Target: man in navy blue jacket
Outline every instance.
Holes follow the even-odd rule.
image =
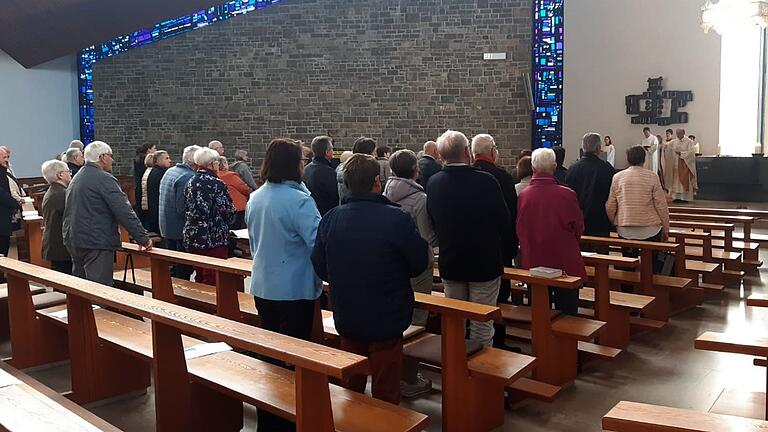
[[[372,377],[372,396],[398,405],[400,399],[400,384],[402,353],[402,334],[410,325],[414,304],[414,296],[409,279],[422,273],[428,267],[428,246],[419,233],[410,215],[382,195],[382,183],[379,164],[371,155],[355,154],[345,163],[344,182],[350,194],[344,204],[330,210],[321,220],[311,258],[316,274],[329,283],[336,329],[341,337],[341,349],[369,357]],[[345,383],[349,388],[362,393],[365,389],[367,376],[353,376]]]

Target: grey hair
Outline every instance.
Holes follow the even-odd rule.
[[[347,160],[353,156],[353,152],[351,151],[343,151],[341,155],[340,156],[340,160],[342,164],[346,162]]]
[[[487,134],[479,134],[473,137],[471,146],[473,155],[491,155],[495,144],[495,140],[491,135]]]
[[[213,149],[215,150],[219,145],[223,147],[223,145],[220,141],[216,140],[214,140],[210,142],[209,141],[208,148]]]
[[[90,143],[85,150],[84,155],[86,161],[94,163],[98,162],[100,157],[104,154],[112,153],[111,147],[107,144],[101,141],[95,141]]]
[[[539,173],[554,174],[557,165],[554,151],[550,148],[540,148],[535,150],[534,150],[531,156],[531,164],[534,171]]]
[[[55,159],[47,161],[42,164],[41,169],[42,175],[47,182],[51,184],[57,181],[59,173],[69,171],[69,169],[66,163]]]
[[[72,140],[70,143],[69,148],[76,148],[82,151],[84,150],[84,144],[79,140]]]
[[[201,147],[196,145],[186,146],[183,151],[182,158],[182,162],[190,166],[195,165],[194,156],[197,151],[201,149]]]
[[[465,153],[465,150],[469,144],[467,137],[461,132],[450,130],[446,130],[437,140],[438,152],[447,163],[451,163],[460,162]]]
[[[74,162],[75,159],[79,153],[82,154],[82,152],[79,148],[73,147],[68,149],[64,152],[63,159],[64,162],[70,163]]]
[[[583,136],[582,141],[582,148],[585,153],[595,153],[600,146],[602,142],[602,138],[600,134],[592,132],[588,132]]]
[[[248,153],[246,150],[239,149],[234,152],[234,159],[237,161],[244,161]]]
[[[228,159],[224,156],[219,156],[218,159],[219,162],[222,167],[224,163],[227,163],[228,165]]]
[[[201,167],[206,167],[210,165],[214,162],[220,157],[217,151],[211,148],[202,148],[195,153],[194,158],[194,163]]]

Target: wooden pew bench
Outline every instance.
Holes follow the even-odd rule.
[[[684,269],[684,273],[678,276],[692,278],[697,287],[711,291],[721,291],[724,289],[723,264],[690,259],[686,259]],[[670,240],[679,243],[686,243],[692,241],[698,242],[702,246],[703,257],[712,257],[712,239],[710,233],[696,231],[680,230],[670,230],[669,236]],[[689,258],[688,252],[685,258]]]
[[[442,335],[437,335],[425,332],[417,333],[404,341],[404,354],[432,367],[439,368],[442,377],[443,419],[442,431],[461,431],[465,430],[488,431],[501,426],[504,421],[504,389],[516,390],[515,383],[535,365],[533,357],[489,347],[485,347],[474,341],[464,341],[464,319],[487,321],[498,318],[499,309],[495,307],[415,292],[416,307],[440,316]],[[334,327],[328,324],[334,315],[329,311],[322,311],[325,331],[338,336]]]
[[[641,403],[621,401],[608,412],[602,419],[602,430],[616,432],[753,432],[768,430],[768,422],[746,418],[652,405]]]
[[[703,214],[683,213],[676,213],[670,212],[670,220],[703,222],[718,223],[727,223],[737,225],[741,225],[743,234],[742,239],[746,241],[751,241],[751,228],[756,219],[750,216],[735,216]]]
[[[0,429],[7,431],[59,432],[63,431],[82,432],[94,432],[98,431],[119,432],[119,429],[108,423],[27,375],[3,362],[0,362],[0,374],[5,375],[4,381],[8,378],[15,378],[16,383],[0,387]]]
[[[584,244],[605,246],[619,248],[638,249],[640,256],[640,273],[617,270],[611,270],[608,277],[614,281],[633,285],[639,288],[636,293],[652,297],[657,299],[644,309],[643,317],[655,321],[653,327],[657,326],[659,322],[667,322],[673,306],[670,289],[681,289],[691,287],[692,279],[653,275],[653,252],[665,252],[675,254],[675,271],[679,274],[684,274],[685,260],[684,244],[675,243],[639,241],[608,237],[582,236],[581,242]],[[686,308],[689,303],[696,303],[699,298],[686,299]],[[595,273],[588,268],[588,277],[594,277]],[[638,323],[638,320],[634,319],[634,323]]]
[[[172,278],[173,293],[177,304],[197,310],[209,313],[216,314],[217,310],[217,304],[216,287],[178,278]],[[153,292],[151,271],[146,269],[135,269],[133,274],[129,271],[125,282],[123,282],[123,270],[114,272],[115,286],[132,290],[138,288],[148,292]],[[244,322],[259,325],[258,315],[253,296],[244,292],[237,291],[237,297],[240,313]],[[135,275],[135,283],[132,276]]]
[[[65,329],[69,337],[72,377],[72,400],[85,403],[145,388],[149,385],[149,366],[154,372],[157,430],[240,430],[242,426],[242,403],[246,402],[295,422],[299,431],[386,430],[419,431],[424,429],[428,421],[426,416],[329,384],[329,379],[345,379],[351,375],[368,371],[367,358],[278,334],[154,299],[118,290],[6,258],[0,258],[0,269],[8,273],[11,298],[24,297],[30,280],[56,288],[69,294],[66,316],[54,315],[62,306],[37,312],[46,319]],[[224,342],[235,348],[269,357],[294,365],[294,372],[230,350],[185,361],[184,349],[203,340]],[[147,319],[151,322],[131,318],[103,308],[94,310],[91,304],[97,304]],[[13,340],[11,344],[28,345],[39,350],[41,343],[36,340]],[[23,315],[34,318],[35,310],[27,307]]]
[[[748,298],[746,302],[747,306],[762,307],[768,307],[768,295],[762,294],[751,294]]]
[[[728,263],[726,270],[742,270],[753,271],[763,265],[759,257],[759,243],[748,240],[734,240],[734,230],[735,224],[729,219],[739,219],[738,217],[716,216],[710,218],[722,217],[725,221],[718,221],[714,219],[708,221],[696,220],[696,215],[682,215],[691,217],[683,220],[673,219],[669,224],[674,227],[710,233],[712,237],[711,245],[714,253],[714,258],[735,260],[736,255],[719,253],[716,251],[723,251],[733,253],[737,252],[741,255],[736,263]],[[713,256],[708,253],[708,248],[705,244],[702,251],[694,250],[691,255],[709,262]],[[754,219],[752,218],[744,218],[740,219]]]
[[[753,337],[742,334],[732,333],[705,332],[697,338],[694,344],[696,349],[719,352],[741,354],[756,357],[755,365],[764,366],[765,362],[768,358],[768,337]],[[761,392],[748,399],[755,403],[761,403],[761,407],[751,407],[739,408],[749,412],[763,412],[763,419],[768,419],[768,399],[765,392]],[[712,408],[714,409],[719,404],[726,406],[732,405],[722,399],[729,396],[729,392],[724,392]]]

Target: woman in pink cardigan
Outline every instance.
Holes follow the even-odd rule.
[[[533,151],[532,158],[533,176],[529,186],[520,193],[518,200],[517,232],[519,237],[523,268],[528,269],[540,266],[556,268],[571,276],[587,277],[578,241],[584,232],[584,220],[575,192],[568,187],[560,185],[554,177],[556,163],[554,150],[541,148]],[[576,316],[578,305],[578,289],[554,289],[554,306],[563,313]]]

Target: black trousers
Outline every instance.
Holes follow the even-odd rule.
[[[657,274],[661,273],[663,267],[663,263],[659,261],[658,256],[658,251],[652,251],[652,265],[653,273]],[[631,248],[622,248],[622,255],[625,257],[636,258],[640,257],[640,250]],[[660,230],[660,232],[653,236],[649,238],[643,239],[641,241],[657,242],[661,241],[662,234]],[[630,293],[634,291],[632,286],[623,284],[621,288],[623,292],[628,292]]]
[[[315,307],[315,300],[274,301],[255,297],[256,306],[261,323],[263,329],[305,340],[311,339]],[[295,424],[280,417],[263,410],[257,410],[258,432],[295,432]],[[285,367],[284,363],[268,358],[262,358],[262,360]]]
[[[192,266],[180,264],[172,266],[171,273],[172,277],[180,278],[182,279],[189,280],[193,272]],[[182,240],[164,239],[165,245],[168,249],[182,252],[186,252]]]
[[[71,275],[72,271],[73,265],[71,260],[55,260],[51,262],[51,268],[52,270],[64,273]]]

